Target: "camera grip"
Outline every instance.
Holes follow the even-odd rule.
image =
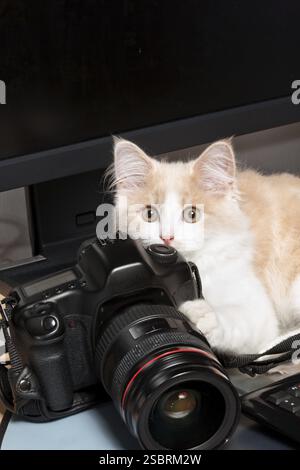
[[[35,346],[31,361],[31,365],[37,376],[48,406],[52,411],[58,411],[66,409],[72,406],[73,398],[73,393],[70,374],[66,356],[62,346],[61,341],[57,343],[51,344],[47,348]]]
[[[73,400],[73,390],[69,364],[64,346],[64,326],[62,320],[57,313],[46,312],[28,320],[26,326],[28,332],[32,338],[30,350],[30,365],[39,379],[40,385],[47,404],[50,409],[54,411],[59,411],[71,407]]]

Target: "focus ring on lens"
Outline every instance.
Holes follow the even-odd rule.
[[[154,352],[158,355],[163,351],[171,350],[173,347],[183,348],[187,346],[199,349],[201,351],[207,351],[207,345],[200,339],[188,333],[171,332],[153,334],[151,337],[143,339],[135,348],[130,350],[123,358],[114,372],[111,387],[111,395],[113,399],[120,399],[121,396],[128,381],[128,378],[132,376],[132,370],[144,360],[149,358]],[[214,359],[212,354],[210,360]],[[203,357],[204,363],[205,361],[205,357]]]
[[[184,315],[173,307],[164,305],[138,304],[124,309],[123,313],[113,318],[105,328],[100,331],[99,338],[95,353],[95,359],[98,376],[106,389],[113,399],[120,400],[120,395],[134,370],[151,355],[173,347],[192,346],[209,353],[210,349],[204,337],[192,327]],[[150,330],[134,339],[129,331],[137,326],[143,329],[145,324],[155,327],[162,319],[168,319],[164,326],[159,329]],[[216,360],[212,354],[212,359]]]
[[[143,319],[154,316],[157,316],[161,318],[166,318],[168,317],[187,321],[186,317],[180,312],[173,307],[165,305],[146,305],[138,304],[126,308],[123,313],[118,315],[110,321],[109,325],[101,333],[96,350],[96,359],[99,364],[101,362],[112,343],[117,337],[122,330],[136,320]]]

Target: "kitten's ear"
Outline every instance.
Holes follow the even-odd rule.
[[[134,189],[143,185],[150,171],[154,169],[156,162],[145,154],[143,150],[133,143],[124,139],[114,138],[114,186],[120,189],[125,189],[127,190]]]
[[[236,172],[236,168],[234,152],[230,140],[225,140],[223,141],[219,141],[209,146],[195,161],[193,165],[193,171],[196,173],[200,183],[204,190],[223,194],[234,187]]]

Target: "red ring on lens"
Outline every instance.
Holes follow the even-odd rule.
[[[171,350],[165,352],[160,354],[147,362],[142,366],[138,369],[138,370],[132,377],[128,383],[125,389],[122,397],[121,406],[124,411],[124,406],[126,398],[128,394],[129,390],[133,383],[136,378],[148,367],[158,360],[169,355],[180,352],[195,352],[199,354],[207,357],[215,362],[220,362],[210,353],[196,348],[190,347],[180,347],[182,348],[178,348]]]

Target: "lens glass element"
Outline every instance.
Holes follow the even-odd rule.
[[[177,420],[186,418],[196,411],[199,402],[200,396],[193,391],[184,389],[179,391],[171,392],[166,395],[164,399],[159,402],[159,404],[162,408],[161,412],[165,414],[166,417]]]
[[[204,443],[217,432],[221,425],[225,415],[225,403],[222,394],[212,385],[206,382],[199,381],[189,382],[190,383],[179,384],[166,391],[155,403],[151,413],[149,424],[149,429],[154,440],[166,448],[173,449],[191,449]]]

